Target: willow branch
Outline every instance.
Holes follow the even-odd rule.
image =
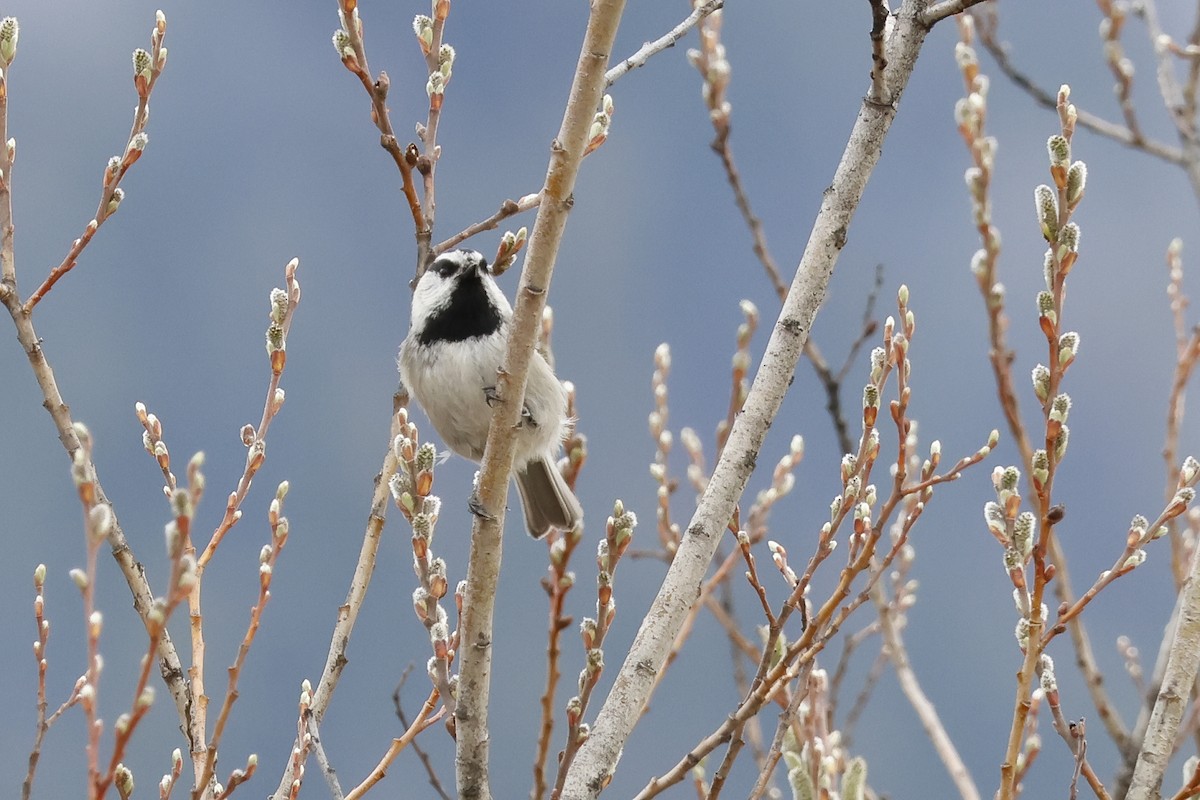
[[[889,605],[882,588],[877,584],[870,594],[876,604],[879,616],[880,629],[885,646],[883,651],[891,662],[901,689],[916,713],[925,731],[963,800],[977,800],[981,797],[968,769],[941,721],[936,709],[922,689],[910,662],[900,629],[895,618],[895,612]]]
[[[440,720],[445,710],[444,706],[436,712],[439,695],[437,690],[433,689],[415,719],[402,736],[393,740],[389,748],[378,764],[364,781],[346,795],[346,800],[358,800],[385,776],[388,769],[399,753],[415,740],[417,735]]]
[[[868,97],[863,104],[830,187],[826,191],[798,269],[745,404],[662,585],[639,630],[588,739],[579,752],[563,793],[570,798],[596,798],[613,770],[668,652],[676,631],[692,607],[721,536],[750,475],[765,434],[778,411],[790,383],[817,310],[825,299],[828,283],[845,240],[849,226],[880,153],[900,95],[908,81],[929,26],[920,19],[926,8],[924,0],[909,0],[892,21],[886,45],[889,66],[884,97]]]
[[[457,743],[456,766],[460,798],[491,798],[488,783],[488,702],[491,671],[491,644],[494,597],[500,567],[504,509],[513,462],[516,427],[519,421],[529,365],[534,351],[555,260],[572,202],[572,193],[604,86],[604,77],[625,0],[597,0],[593,4],[560,132],[552,145],[550,161],[535,223],[531,232],[504,363],[497,377],[497,401],[481,467],[477,497],[484,514],[475,518],[467,577],[468,589],[462,617],[459,703],[456,712]]]
[[[1147,800],[1158,797],[1163,775],[1171,755],[1173,742],[1200,665],[1200,559],[1193,557],[1190,574],[1180,597],[1178,623],[1175,629],[1166,669],[1136,764],[1126,800]]]
[[[503,220],[537,207],[542,199],[540,193],[533,193],[524,196],[517,201],[507,199],[502,202],[499,210],[489,217],[468,227],[445,240],[433,246],[430,252],[434,258],[477,234],[490,230],[496,229]]]
[[[1077,122],[1078,126],[1173,164],[1182,165],[1186,162],[1185,154],[1179,149],[1153,139],[1139,138],[1129,128],[1106,120],[1077,106]],[[1006,47],[999,42],[987,25],[980,25],[980,42],[995,60],[1002,73],[1040,105],[1053,110],[1057,104],[1056,94],[1045,89],[1013,63]]]
[[[681,23],[658,39],[651,42],[646,42],[633,54],[607,71],[605,78],[605,88],[609,87],[626,74],[634,69],[640,68],[646,64],[649,59],[658,53],[673,46],[693,28],[711,14],[724,6],[724,0],[708,0],[696,7]]]
[[[323,673],[312,696],[310,708],[313,719],[319,725],[347,662],[346,653],[354,627],[372,577],[381,536],[391,495],[388,484],[397,467],[397,457],[389,442],[380,472],[376,475],[370,513],[359,555],[345,601],[339,609]],[[290,789],[297,776],[299,762],[289,756],[280,784],[272,796],[273,800],[283,800],[291,796]],[[400,422],[400,414],[393,415],[391,434],[393,438],[397,432]],[[293,746],[293,750],[301,747],[299,735]],[[402,398],[397,398],[397,409],[402,405]]]
[[[136,50],[134,54],[135,73],[133,78],[138,97],[132,125],[122,156],[111,159],[105,171],[101,195],[94,217],[86,226],[80,237],[74,240],[62,262],[54,268],[24,304],[23,311],[28,315],[37,304],[52,288],[59,279],[76,266],[78,257],[90,242],[98,229],[119,207],[125,192],[118,186],[133,164],[140,158],[148,140],[144,132],[148,119],[148,102],[166,61],[166,50],[162,45],[167,21],[160,10],[153,30],[150,51]],[[7,178],[14,154],[8,153],[3,175]],[[145,70],[138,72],[139,54],[145,57]]]

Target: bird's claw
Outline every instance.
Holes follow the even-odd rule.
[[[487,521],[493,521],[496,517],[488,512],[484,506],[476,491],[473,490],[467,501],[468,510],[475,516]]]

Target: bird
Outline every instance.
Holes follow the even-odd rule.
[[[417,401],[442,440],[452,452],[476,462],[482,460],[496,396],[496,377],[504,359],[512,314],[511,305],[496,282],[485,256],[475,250],[457,249],[437,256],[417,281],[413,294],[409,332],[401,345],[398,360],[401,382]],[[575,422],[567,416],[567,392],[544,357],[535,351],[530,363],[522,414],[516,435],[514,474],[529,534],[537,540],[554,528],[570,531],[582,521],[583,509],[556,465],[558,451]]]

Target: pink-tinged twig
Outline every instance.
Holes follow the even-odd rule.
[[[228,497],[224,516],[196,562],[201,573],[212,558],[224,537],[241,517],[240,507],[266,457],[266,438],[269,427],[282,407],[285,396],[279,384],[287,361],[287,339],[296,309],[301,299],[301,287],[296,275],[299,259],[292,259],[285,267],[285,289],[274,289],[271,294],[270,323],[266,331],[267,345],[271,375],[265,396],[263,412],[258,427],[247,425],[242,428],[241,435],[243,443],[247,448],[247,460],[235,491]]]
[[[650,58],[675,44],[703,19],[723,6],[724,0],[708,0],[696,6],[687,18],[670,31],[652,42],[647,42],[632,55],[610,68],[605,74],[605,84],[608,88],[629,72],[645,65]],[[501,221],[515,215],[537,208],[542,199],[541,192],[525,195],[516,201],[506,199],[495,214],[470,226],[430,248],[429,256],[434,257],[485,231],[496,229]],[[428,50],[432,51],[433,26],[430,29],[431,43]]]
[[[29,752],[29,770],[25,775],[25,781],[19,789],[23,800],[29,800],[34,788],[34,776],[37,771],[37,762],[42,756],[42,742],[52,721],[47,718],[46,713],[49,707],[46,701],[46,672],[49,663],[46,657],[46,648],[50,639],[50,622],[46,617],[46,602],[42,593],[46,587],[46,565],[38,564],[34,574],[34,619],[37,623],[37,639],[34,643],[34,656],[37,661],[37,725],[34,736],[34,745]],[[77,692],[72,692],[72,698],[77,696]]]
[[[287,361],[287,338],[301,295],[301,287],[296,275],[299,259],[292,259],[285,267],[285,289],[276,288],[271,292],[269,322],[266,332],[267,349],[271,373],[265,398],[262,416],[258,426],[244,425],[241,432],[243,444],[247,447],[246,461],[236,489],[227,498],[223,516],[201,553],[196,556],[196,545],[189,531],[183,531],[183,546],[195,563],[196,580],[188,595],[192,656],[188,673],[194,697],[199,698],[190,721],[192,744],[190,754],[197,783],[193,795],[206,790],[213,773],[208,736],[208,706],[205,683],[206,651],[201,604],[201,595],[204,572],[227,533],[242,517],[241,507],[266,456],[266,436],[271,423],[283,406],[285,395],[279,384]],[[144,441],[153,443],[155,456],[169,483],[173,480],[169,467],[169,454],[161,440],[161,427],[139,403],[138,414],[146,430]],[[188,498],[201,496],[198,487],[187,491]]]
[[[1171,800],[1188,800],[1195,797],[1200,796],[1200,763],[1198,763],[1192,771],[1191,775],[1185,775],[1185,783],[1177,793],[1172,796]]]
[[[1185,412],[1186,389],[1200,357],[1200,326],[1195,326],[1188,332],[1185,313],[1190,302],[1183,289],[1182,239],[1174,239],[1168,248],[1166,257],[1169,273],[1168,293],[1174,325],[1176,352],[1176,362],[1168,401],[1165,439],[1163,454],[1166,470],[1166,492],[1168,497],[1174,494],[1179,470],[1179,435]],[[1187,572],[1189,554],[1176,520],[1172,519],[1169,523],[1172,560],[1172,572],[1177,590],[1181,588]]]
[[[916,322],[907,306],[908,290],[903,287],[899,293],[900,329],[890,318],[884,329],[884,347],[877,348],[872,357],[871,382],[864,394],[861,443],[857,455],[846,455],[841,466],[843,494],[832,503],[832,521],[822,527],[816,548],[801,576],[789,566],[784,546],[771,541],[772,557],[790,589],[788,597],[774,613],[750,692],[721,726],[692,749],[667,773],[650,781],[637,796],[641,800],[653,797],[682,780],[696,763],[724,743],[738,749],[742,726],[795,680],[807,681],[816,657],[852,612],[866,602],[873,585],[890,569],[938,484],[956,479],[963,470],[981,461],[995,444],[995,433],[987,446],[955,463],[947,472],[939,473],[940,445],[934,444],[911,480],[909,474],[915,442],[907,412],[911,389],[908,384],[908,353]],[[873,489],[868,489],[871,472],[879,453],[879,434],[876,427],[883,388],[894,375],[898,398],[888,406],[899,440],[892,490],[887,499],[878,504]],[[836,535],[846,525],[847,559],[837,586],[813,614],[807,614],[805,593],[817,568],[833,553]],[[910,496],[918,499],[903,511],[889,548],[877,559],[877,546],[885,527]],[[780,639],[789,620],[798,611],[802,624],[798,638],[785,642]],[[850,597],[857,577],[864,576],[864,585],[854,598]],[[773,754],[765,759],[766,778],[773,767]],[[722,768],[726,772],[731,765],[728,752]]]
[[[393,499],[412,529],[411,543],[414,570],[419,583],[413,595],[413,610],[429,636],[433,656],[428,665],[429,676],[449,713],[446,724],[451,736],[455,734],[456,695],[451,683],[453,678],[452,667],[459,649],[459,634],[457,629],[451,629],[448,615],[440,604],[450,591],[446,561],[434,555],[433,543],[442,500],[431,493],[437,456],[436,449],[430,442],[420,442],[417,426],[408,420],[406,409],[401,409],[398,415],[397,433],[393,440],[393,451],[397,459],[397,469],[388,485]],[[461,583],[452,596],[456,607],[461,609]]]
[[[992,220],[990,190],[996,147],[995,139],[986,133],[987,106],[986,77],[981,74],[974,49],[977,14],[959,19],[960,42],[955,52],[967,94],[955,107],[956,123],[972,157],[972,167],[966,172],[973,216],[982,246],[971,259],[971,270],[976,279],[988,316],[989,357],[1003,413],[1033,489],[1032,478],[1034,449],[1022,417],[1012,367],[1015,355],[1008,345],[1006,336],[1009,320],[1005,310],[1005,294],[998,277],[997,264],[1000,251],[1000,235]],[[1077,619],[1070,624],[1070,633],[1091,699],[1109,735],[1123,747],[1130,733],[1105,690],[1098,664],[1081,620]],[[1068,573],[1066,555],[1055,537],[1049,543],[1049,558],[1058,571],[1054,589],[1060,603],[1072,604],[1076,600]],[[986,16],[980,38],[986,46],[988,25]],[[1000,543],[1007,545],[1007,537],[999,535]]]
[[[278,557],[288,539],[290,526],[287,518],[282,515],[282,506],[289,485],[285,482],[279,485],[268,512],[268,522],[271,532],[271,542],[262,548],[259,558],[259,595],[256,603],[252,608],[249,621],[233,663],[228,669],[228,686],[212,734],[208,739],[203,768],[193,792],[194,800],[203,797],[213,776],[223,735],[231,710],[239,695],[238,688],[239,679],[245,662],[260,626],[263,612],[270,597],[270,587]],[[253,774],[256,758],[247,769],[235,773],[236,783],[233,778],[225,783],[226,791],[231,791],[234,786],[248,779]]]
[[[381,72],[377,78],[373,78],[368,65],[363,38],[362,20],[358,13],[356,0],[339,0],[339,16],[343,25],[334,36],[334,45],[344,65],[358,78],[371,101],[371,119],[381,133],[380,144],[392,157],[401,175],[404,194],[412,217],[418,244],[418,267],[423,266],[420,259],[422,248],[427,249],[433,230],[426,219],[413,174],[419,155],[414,144],[402,149],[395,135],[386,102],[390,84],[386,72]]]
[[[153,618],[157,611],[157,602],[151,590],[142,566],[133,552],[99,482],[94,465],[89,462],[79,463],[80,453],[84,451],[79,431],[61,394],[30,316],[23,312],[11,284],[0,281],[0,298],[12,316],[17,330],[17,338],[29,358],[30,364],[44,397],[44,403],[59,433],[59,439],[74,462],[76,472],[86,472],[95,504],[106,506],[112,515],[111,523],[108,527],[108,544],[132,594],[134,607],[149,633],[157,628]],[[193,707],[191,690],[184,676],[184,671],[173,643],[165,630],[156,640],[161,672],[174,701],[182,727],[190,736]],[[11,246],[11,237],[4,237],[5,244],[0,245],[0,263],[11,263],[1,248]],[[0,218],[7,202],[0,199]],[[5,226],[1,218],[0,229]]]
[[[442,800],[453,800],[445,789],[427,753],[419,746],[418,741],[414,738],[410,745],[422,764],[429,778],[430,784]],[[401,691],[414,665],[410,664],[405,668],[393,693],[393,702],[397,717],[405,730],[411,725],[401,703]]]
[[[15,326],[18,341],[27,357],[60,440],[69,457],[75,460],[82,447],[69,407],[62,396],[30,314],[25,311],[17,292],[15,261],[13,250],[12,194],[10,181],[4,178],[0,183],[0,300],[9,312]],[[148,631],[152,628],[156,602],[141,564],[135,556],[114,513],[108,540],[111,551],[131,591],[134,606]],[[190,737],[193,699],[177,652],[169,635],[164,631],[158,644],[161,672],[174,701],[182,727]],[[10,18],[0,24],[0,53],[8,67],[15,52],[16,21]],[[7,114],[9,96],[8,71],[0,79],[0,140],[8,136]],[[88,471],[97,504],[108,504],[92,463],[76,464],[77,469]],[[15,148],[10,145],[0,149],[0,175],[10,176]],[[5,31],[11,34],[4,45]],[[156,21],[156,34],[162,19]]]
[[[86,226],[80,237],[75,239],[64,258],[25,302],[22,308],[24,314],[29,315],[37,304],[63,276],[76,266],[79,257],[99,228],[118,208],[124,198],[124,190],[120,188],[120,183],[133,165],[141,156],[148,142],[145,128],[148,121],[148,101],[167,60],[167,49],[162,45],[166,28],[166,19],[162,11],[157,11],[155,27],[152,31],[150,51],[136,49],[133,54],[133,79],[138,101],[131,129],[122,155],[110,158],[105,170],[100,199],[94,217]],[[11,140],[5,169],[11,169],[15,148]],[[8,184],[8,171],[4,182]]]
[[[582,537],[582,527],[569,531],[553,530],[547,540],[549,560],[547,574],[540,582],[550,600],[547,627],[547,667],[545,688],[540,699],[541,721],[533,766],[534,784],[530,796],[531,800],[543,800],[549,788],[546,771],[554,725],[554,700],[561,673],[559,662],[562,650],[561,636],[573,623],[573,618],[565,613],[566,597],[574,585],[574,574],[569,568],[571,558]],[[573,491],[582,466],[586,459],[586,438],[574,428],[564,444],[567,455],[564,476]],[[552,315],[546,314],[543,320],[543,332],[540,342],[553,365],[552,355],[549,351],[549,340],[552,329]],[[574,387],[568,385],[568,418],[577,418]]]
[[[438,708],[439,695],[437,689],[432,689],[417,716],[401,737],[394,739],[387,751],[368,777],[346,795],[345,800],[359,800],[386,775],[387,770],[395,759],[415,738],[419,734],[440,720],[447,711],[445,704]]]
[[[1084,777],[1098,800],[1111,800],[1110,796],[1086,758],[1086,726],[1084,720],[1068,721],[1063,714],[1053,664],[1050,658],[1043,653],[1040,657],[1037,669],[1040,686],[1051,714],[1052,724],[1055,730],[1063,740],[1074,757],[1074,766],[1068,795],[1073,800],[1077,797],[1077,783],[1080,776]]]
[[[81,445],[75,454],[72,474],[83,509],[86,550],[86,568],[71,570],[71,576],[82,594],[87,647],[87,668],[77,684],[71,698],[55,716],[71,704],[78,703],[83,709],[87,732],[88,800],[101,800],[115,782],[122,798],[128,798],[132,785],[131,774],[121,763],[127,744],[152,703],[154,692],[148,685],[157,650],[170,614],[185,597],[190,581],[194,579],[194,564],[181,558],[178,552],[172,553],[172,577],[167,597],[155,603],[153,611],[145,619],[148,636],[147,651],[142,659],[131,710],[119,717],[115,726],[112,752],[107,768],[101,769],[99,755],[103,724],[97,715],[101,662],[99,643],[103,622],[102,614],[95,608],[96,563],[100,547],[110,539],[116,520],[111,508],[100,496],[92,459],[92,439],[85,426],[76,423],[73,429]],[[185,529],[190,518],[190,509],[180,508],[175,525]]]
[[[598,544],[596,561],[597,570],[596,618],[584,618],[579,627],[584,650],[584,666],[580,673],[577,694],[568,700],[566,708],[566,741],[560,754],[557,774],[549,800],[561,799],[567,775],[578,749],[590,734],[590,726],[583,721],[593,692],[604,668],[604,641],[615,617],[614,583],[617,566],[628,548],[637,524],[636,516],[627,510],[619,499],[606,523],[605,538]]]
[[[390,486],[398,464],[398,458],[393,443],[407,419],[403,406],[408,397],[398,395],[395,399],[395,414],[392,421],[389,443],[375,483],[367,526],[345,602],[339,607],[324,668],[315,690],[306,680],[301,695],[301,713],[296,740],[277,789],[271,796],[273,800],[289,800],[298,793],[303,778],[303,762],[307,752],[305,715],[311,715],[315,722],[320,723],[347,663],[346,653],[352,633],[372,578],[391,493]]]

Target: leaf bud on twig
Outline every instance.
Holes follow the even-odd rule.
[[[147,50],[140,48],[133,50],[132,59],[135,86],[140,98],[144,100],[148,93],[149,82],[152,77],[152,58]]]
[[[119,207],[125,194],[124,189],[117,187],[119,188],[114,189],[111,197],[106,207],[106,214],[111,215],[115,213]]]
[[[1038,219],[1043,237],[1050,242],[1054,242],[1057,234],[1058,226],[1058,214],[1057,199],[1053,189],[1045,184],[1041,184],[1035,190],[1035,205]]]
[[[1072,331],[1061,334],[1058,341],[1059,351],[1059,359],[1060,365],[1064,368],[1070,364],[1075,359],[1080,341],[1079,333]]]
[[[14,59],[16,54],[19,35],[19,27],[18,20],[14,17],[9,16],[0,21],[0,59],[7,67]]]
[[[1076,161],[1071,165],[1067,175],[1066,194],[1069,205],[1072,209],[1082,198],[1086,184],[1087,171],[1085,163],[1081,161]]]

